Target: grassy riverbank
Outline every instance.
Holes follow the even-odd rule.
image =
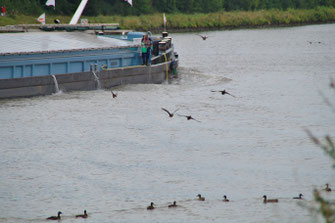
[[[288,25],[309,24],[335,22],[335,8],[320,7],[316,9],[290,9],[285,11],[279,10],[243,11],[225,12],[225,11],[214,13],[204,14],[200,13],[194,14],[167,14],[167,26],[168,30],[186,30],[226,29],[248,27],[273,26]],[[159,31],[163,29],[163,21],[162,14],[151,14],[153,15],[130,16],[111,16],[83,17],[88,19],[90,23],[119,23],[122,30],[123,29],[129,29],[147,31],[145,30]],[[0,25],[21,24],[37,24],[36,17],[21,15],[12,15],[14,16],[0,17]],[[62,23],[68,23],[72,17],[66,16],[46,16],[47,23],[52,23],[55,18],[60,19]]]

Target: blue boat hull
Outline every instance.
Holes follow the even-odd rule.
[[[86,90],[96,90],[100,84],[103,89],[108,89],[118,85],[127,84],[152,83],[158,84],[163,82],[168,79],[172,78],[174,69],[178,66],[178,60],[173,61],[175,62],[169,61],[166,63],[161,63],[150,66],[138,66],[126,67],[103,70],[95,72],[99,79],[99,84],[98,84],[93,72],[85,72],[55,75],[59,88],[63,92]],[[45,76],[40,76],[19,78],[5,79],[0,80],[0,99],[48,95],[56,93],[54,78],[50,75]]]
[[[43,33],[39,34],[14,35],[15,44],[7,46],[4,42],[0,43],[5,49],[0,49],[0,99],[19,97],[25,97],[50,94],[55,93],[55,79],[58,83],[59,89],[64,92],[78,90],[90,90],[97,89],[98,85],[102,88],[109,88],[120,84],[143,83],[160,83],[168,78],[168,73],[176,69],[178,60],[175,55],[173,47],[159,52],[158,56],[152,57],[152,65],[148,66],[143,66],[139,45],[133,42],[103,37],[97,37],[84,34],[83,35],[76,33],[70,34],[56,33],[50,36]],[[19,40],[26,42],[32,42],[32,46],[23,45]],[[4,36],[10,44],[11,35]],[[37,40],[42,41],[39,44]]]

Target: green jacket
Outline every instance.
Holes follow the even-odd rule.
[[[142,53],[147,53],[147,47],[146,47],[144,42],[141,43],[142,47]]]

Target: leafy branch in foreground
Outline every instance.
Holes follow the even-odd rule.
[[[319,204],[319,208],[317,209],[309,209],[311,210],[321,214],[327,223],[334,223],[335,221],[335,200],[331,201],[331,200],[325,198],[322,195],[320,190],[315,189],[314,192],[314,200]],[[333,161],[334,162],[333,167],[334,169],[335,167],[335,148],[334,143],[332,139],[329,135],[326,135],[322,141],[317,137],[309,130],[305,128],[305,131],[314,144],[321,148]],[[333,106],[326,97],[322,95],[324,100],[326,103],[330,108],[334,108]],[[330,87],[335,90],[335,83],[333,79],[331,79]]]
[[[314,199],[320,206],[319,210],[316,210],[323,216],[326,221],[326,223],[334,223],[335,221],[335,211],[334,202],[331,202],[325,199],[320,193],[320,191],[316,190],[314,190]]]
[[[307,134],[313,142],[315,144],[318,146],[327,154],[332,158],[334,162],[333,166],[335,169],[335,148],[334,143],[330,136],[328,135],[327,134],[324,138],[324,142],[322,142],[308,130],[307,129],[305,130]]]

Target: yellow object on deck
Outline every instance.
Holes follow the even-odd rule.
[[[165,53],[164,55],[166,66],[166,80],[169,80],[168,73],[168,68],[167,57]]]

